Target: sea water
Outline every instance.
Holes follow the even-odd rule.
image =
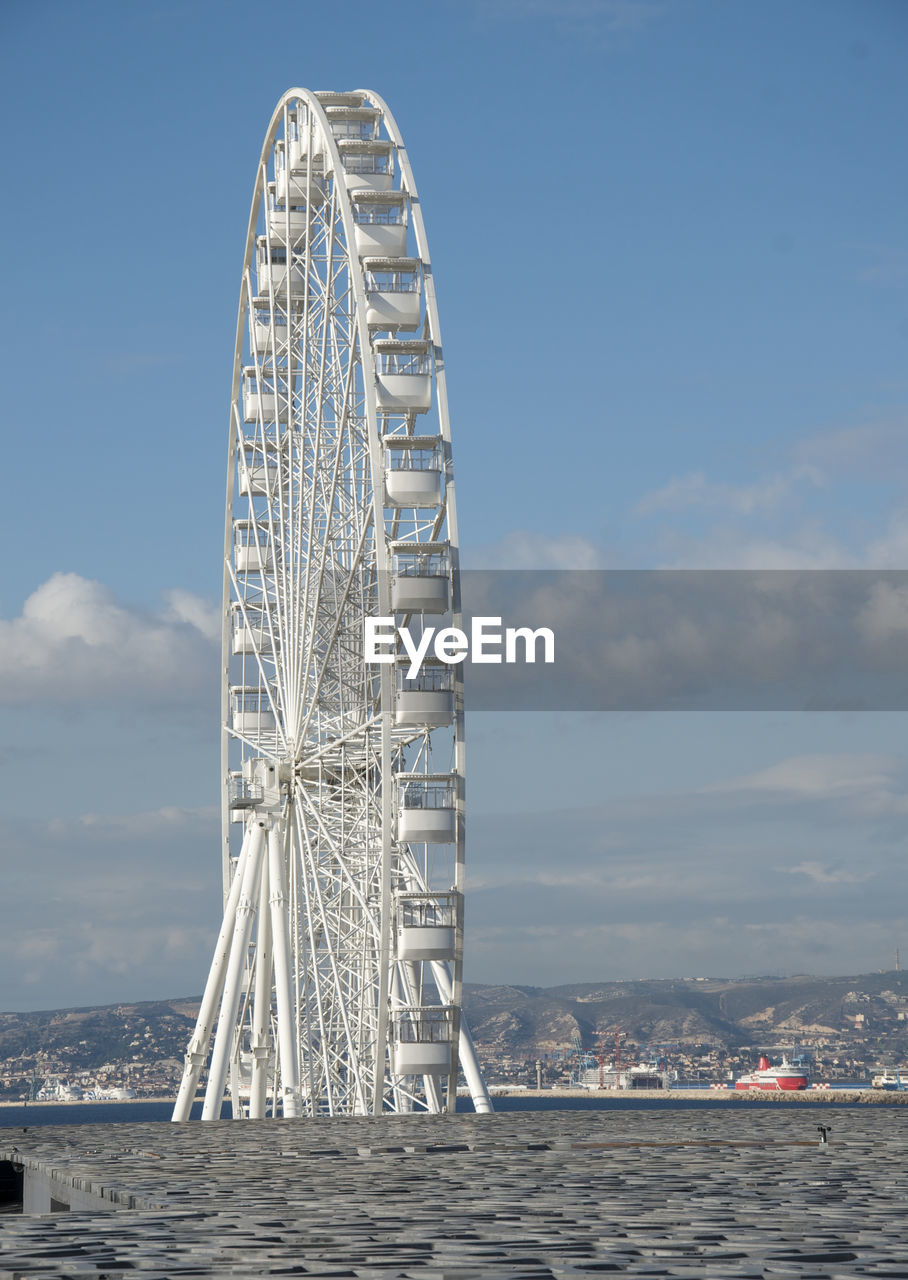
[[[770,1095],[765,1101],[753,1098],[717,1098],[713,1096],[695,1099],[672,1097],[670,1090],[663,1098],[640,1098],[631,1094],[603,1097],[495,1097],[492,1104],[496,1112],[571,1111],[677,1110],[717,1110],[780,1106]],[[127,1102],[96,1102],[69,1104],[32,1103],[25,1105],[0,1107],[0,1128],[97,1123],[169,1122],[174,1108],[172,1102],[134,1100]],[[828,1106],[828,1094],[825,1100],[798,1099],[798,1105]],[[458,1098],[458,1112],[473,1112],[472,1101]],[[194,1103],[191,1117],[194,1121],[200,1118],[202,1102]],[[222,1107],[222,1119],[230,1118],[229,1103]],[[860,1102],[844,1103],[835,1105],[862,1106]]]

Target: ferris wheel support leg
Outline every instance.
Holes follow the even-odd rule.
[[[374,1089],[372,1103],[373,1114],[378,1115],[383,1112],[389,1036],[389,1001],[391,969],[391,875],[393,810],[390,786],[383,786],[381,799],[382,811],[381,840],[381,911],[380,922],[378,1011],[374,1063]],[[387,664],[381,667],[380,702],[382,716],[381,737],[381,776],[386,779],[392,776],[390,725],[393,710],[391,678]],[[388,589],[386,575],[383,571],[380,575],[380,598],[386,598]]]
[[[270,1056],[270,1032],[272,965],[272,945],[269,909],[269,877],[267,863],[262,870],[257,917],[258,921],[252,1043],[251,1048],[253,1057],[249,1115],[251,1119],[265,1118],[266,1108],[268,1063]]]
[[[287,927],[286,897],[284,883],[283,853],[279,829],[272,827],[268,833],[268,872],[272,945],[277,1014],[282,1108],[284,1117],[296,1117],[299,1113],[300,1089],[297,1042],[293,1012],[289,939]],[[272,1114],[277,1113],[278,1091],[276,1086]]]
[[[461,1019],[459,1039],[459,1055],[460,1065],[464,1072],[476,1112],[482,1114],[492,1113],[494,1109],[479,1064],[472,1038],[465,1020]],[[447,964],[442,961],[432,961],[433,975],[442,1001],[449,1001],[452,988],[452,980]]]
[[[439,1081],[435,1077],[429,1076],[424,1076],[423,1079],[428,1112],[431,1114],[440,1114],[443,1110],[442,1099]]]
[[[465,1022],[461,1021],[459,1040],[459,1059],[466,1078],[476,1113],[489,1114],[494,1111],[489,1093],[483,1077],[469,1029]]]
[[[243,873],[225,979],[217,1030],[202,1113],[202,1121],[219,1120],[228,1066],[228,1057],[234,1037],[240,993],[240,984],[253,922],[265,835],[264,826],[257,820],[253,827],[247,863]]]
[[[247,831],[240,853],[235,874],[228,895],[223,919],[215,948],[214,956],[202,1000],[193,1036],[186,1055],[183,1075],[171,1120],[177,1122],[189,1120],[201,1070],[206,1058],[216,1007],[221,996],[243,874],[247,863],[251,838]]]

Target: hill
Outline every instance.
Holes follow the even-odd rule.
[[[567,1046],[578,1036],[584,1047],[592,1047],[598,1036],[618,1028],[639,1045],[673,1041],[682,1044],[709,1043],[728,1047],[749,1046],[799,1038],[824,1043],[867,1038],[884,1045],[908,1042],[908,981],[901,971],[835,978],[804,976],[733,979],[693,978],[576,984],[549,988],[468,985],[465,990],[465,1011],[478,1047],[519,1054]]]
[[[908,1056],[908,981],[903,973],[892,971],[844,977],[768,976],[741,979],[695,978],[586,983],[548,988],[467,984],[464,998],[465,1012],[480,1054],[489,1060],[531,1058],[580,1043],[586,1050],[596,1047],[600,1037],[619,1029],[636,1045],[677,1044],[682,1050],[699,1044],[731,1049],[789,1044],[795,1039],[815,1045],[854,1046],[904,1059]],[[199,1005],[198,997],[91,1008],[0,1014],[0,1095],[17,1098],[32,1080],[54,1074],[67,1077],[86,1072],[99,1082],[130,1082],[144,1092],[169,1091],[178,1078]]]

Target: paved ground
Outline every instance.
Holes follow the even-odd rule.
[[[63,1201],[69,1188],[106,1196],[113,1212],[0,1217],[0,1280],[22,1277],[145,1277],[298,1275],[463,1280],[469,1277],[568,1277],[604,1274],[657,1277],[908,1277],[908,1115],[903,1108],[838,1108],[743,1111],[557,1112],[472,1116],[196,1124],[107,1124],[0,1131],[0,1160],[16,1161],[53,1178]],[[832,1126],[828,1148],[817,1146],[819,1122]]]

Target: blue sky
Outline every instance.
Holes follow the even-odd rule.
[[[227,408],[241,255],[255,163],[273,105],[286,87],[375,88],[390,102],[406,138],[424,203],[445,337],[462,537],[468,564],[523,567],[904,567],[908,561],[908,196],[902,153],[908,11],[899,0],[718,3],[707,0],[506,0],[348,5],[214,3],[7,0],[0,14],[3,171],[12,179],[0,216],[8,250],[4,308],[7,563],[0,587],[5,898],[0,904],[0,1008],[30,1008],[196,992],[207,968],[218,903],[216,657]],[[905,719],[899,715],[476,716],[471,727],[471,825],[468,978],[536,983],[655,975],[886,967],[905,930]]]

